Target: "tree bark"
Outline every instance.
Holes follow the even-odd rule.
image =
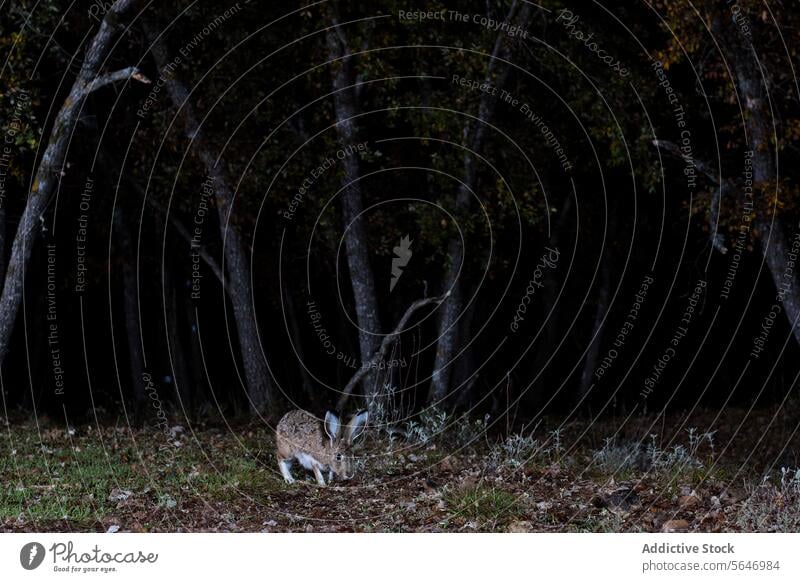
[[[341,210],[345,235],[345,245],[359,331],[359,346],[362,363],[368,362],[380,343],[380,326],[373,271],[370,263],[365,225],[365,221],[359,216],[363,210],[363,198],[360,182],[361,172],[358,154],[350,154],[343,159],[344,177],[344,188],[341,198]],[[343,146],[354,145],[358,140],[358,132],[354,119],[357,113],[357,90],[352,87],[358,80],[353,67],[350,49],[343,31],[338,26],[335,8],[331,11],[334,27],[327,32],[329,59],[339,59],[333,66],[334,109],[337,122],[336,127],[339,140]],[[368,374],[365,380],[365,396],[375,394],[379,388],[376,374]]]
[[[768,80],[751,42],[743,37],[732,21],[724,25],[717,19],[713,25],[726,47],[727,57],[731,64],[739,94],[739,98],[745,109],[744,122],[750,149],[752,153],[754,189],[762,190],[772,185],[776,188],[777,170],[770,140],[770,119],[767,109]],[[762,208],[756,207],[754,224],[760,238],[760,248],[776,288],[785,290],[781,304],[796,342],[800,343],[800,328],[797,324],[800,313],[800,292],[796,276],[792,273],[787,287],[786,269],[787,247],[782,218],[778,213],[776,204],[772,204],[771,216]]]
[[[569,294],[562,295],[560,307],[556,308],[558,284],[557,269],[548,269],[545,274],[545,280],[542,290],[540,303],[544,338],[539,340],[540,349],[531,350],[523,374],[527,378],[539,377],[537,381],[540,386],[546,386],[551,384],[544,370],[545,363],[553,355],[546,347],[556,348],[563,332],[561,325],[561,314],[570,311],[570,306],[565,307]],[[549,243],[553,248],[561,248],[562,237],[566,232],[572,218],[575,218],[574,229],[580,229],[577,212],[573,215],[573,207],[577,202],[572,191],[567,191],[564,195],[556,220],[551,227]],[[533,384],[525,388],[524,399],[528,406],[539,409],[551,396],[542,390],[532,390]],[[544,171],[540,175],[545,191],[555,192],[554,188],[550,187],[551,181]],[[550,371],[553,367],[551,362]]]
[[[202,366],[203,356],[200,345],[198,325],[195,319],[197,313],[192,302],[183,300],[184,316],[188,330],[188,339],[192,365],[189,368],[191,374],[192,384],[192,393],[193,411],[199,415],[209,408],[209,404],[206,387],[207,383],[206,375]]]
[[[181,293],[178,279],[173,264],[169,267],[165,265],[164,290],[165,301],[166,325],[165,333],[169,344],[169,355],[174,388],[175,392],[174,396],[178,399],[180,407],[188,419],[193,417],[194,403],[193,384],[189,373],[185,352],[186,335],[181,330],[186,323],[181,319],[179,302],[188,300],[188,298],[179,297]]]
[[[442,293],[449,293],[449,297],[440,310],[438,321],[438,340],[428,397],[428,403],[432,405],[442,402],[449,393],[454,358],[460,343],[458,319],[463,309],[463,295],[458,275],[465,254],[459,239],[453,237],[448,245],[448,256],[450,260],[442,282]],[[486,126],[492,119],[498,99],[484,92],[479,103],[478,118],[480,122],[466,125],[464,132],[465,144],[469,150],[480,153],[485,140]],[[455,204],[455,215],[465,218],[469,211],[476,184],[477,170],[471,151],[465,151],[463,156],[464,178],[458,189]],[[507,35],[501,32],[496,39],[488,65],[486,83],[500,87],[504,87],[509,74],[510,66],[498,62],[498,58],[508,58],[509,52],[504,43]],[[526,3],[519,12],[519,25],[524,28],[530,17],[530,6]],[[514,0],[505,21],[510,23],[517,14],[518,1]],[[494,80],[493,76],[498,66],[502,66],[502,73],[499,80]]]
[[[475,386],[477,378],[473,371],[475,370],[474,357],[474,342],[465,347],[456,364],[452,381],[458,392],[452,405],[453,409],[459,408],[462,404],[470,401],[471,397],[471,390]],[[472,334],[473,325],[478,306],[474,301],[468,310],[466,310],[459,323],[459,337],[469,338]],[[469,292],[472,294],[478,289],[474,283]]]
[[[302,337],[297,319],[297,313],[292,295],[287,288],[283,290],[286,307],[286,316],[289,330],[299,362],[302,386],[303,391],[310,403],[314,402],[313,383],[311,377],[305,366],[305,353],[303,347]]]
[[[4,205],[0,205],[0,278],[4,277],[5,269],[5,264],[6,242],[7,233],[6,210]]]
[[[609,300],[611,281],[610,265],[606,264],[604,268],[601,264],[601,280],[590,338],[590,344],[587,350],[581,374],[577,398],[577,403],[582,403],[587,396],[592,383],[592,378],[597,366],[598,360],[602,345],[603,333],[603,324],[609,309]]]
[[[213,185],[224,251],[224,262],[223,275],[227,271],[226,285],[233,310],[245,376],[246,389],[252,413],[261,413],[273,408],[274,400],[270,372],[260,345],[254,310],[250,271],[244,243],[239,233],[229,222],[234,198],[234,194],[226,174],[211,152],[211,147],[198,121],[193,108],[189,101],[189,93],[184,84],[173,75],[167,73],[168,54],[156,31],[146,24],[144,28],[151,44],[151,51],[163,78],[168,79],[166,87],[173,105],[181,113],[186,138],[196,146],[199,156]]]
[[[136,253],[130,226],[126,221],[121,209],[117,207],[115,221],[118,231],[122,257],[123,309],[130,368],[130,375],[132,393],[134,401],[134,417],[137,423],[141,421],[146,399],[144,379],[145,372],[143,348],[139,315],[138,287],[136,273]]]
[[[144,81],[136,69],[130,68],[120,72],[98,77],[111,41],[123,24],[122,17],[138,0],[117,0],[108,10],[89,46],[83,63],[69,93],[55,119],[47,146],[36,171],[29,196],[13,241],[0,301],[0,365],[8,353],[10,339],[22,299],[25,272],[29,263],[35,240],[40,227],[40,221],[50,198],[61,178],[61,174],[70,140],[86,97],[92,91],[112,82],[133,77]]]

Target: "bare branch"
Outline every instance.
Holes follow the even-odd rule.
[[[691,156],[685,156],[681,151],[678,145],[670,141],[654,139],[651,143],[659,149],[673,157],[681,159],[689,162],[699,171],[715,184],[720,184],[720,177],[717,173],[713,171],[711,164],[708,163]]]
[[[500,31],[496,37],[491,55],[489,59],[484,84],[493,85],[500,88],[505,87],[512,67],[504,62],[509,59],[511,51],[504,46],[508,39],[506,32]],[[464,130],[464,137],[468,139],[467,145],[477,151],[481,149],[486,125],[494,114],[498,100],[487,92],[481,96],[478,112],[478,118],[483,123],[477,123],[473,130],[472,123],[466,123]],[[519,12],[519,26],[525,28],[530,20],[531,12],[530,7],[527,3]],[[508,23],[517,15],[518,1],[514,0],[505,18]],[[500,64],[504,65],[503,71],[495,83],[493,78],[496,70]]]
[[[364,376],[376,366],[384,358],[389,349],[397,340],[399,336],[404,330],[414,313],[420,309],[429,305],[436,304],[440,304],[449,296],[449,292],[444,295],[437,297],[420,299],[412,303],[406,310],[393,331],[385,336],[380,346],[367,363],[363,363],[360,369],[353,375],[348,383],[344,388],[337,404],[337,409],[341,410],[354,389]]]
[[[105,74],[97,77],[82,89],[80,96],[84,97],[96,90],[113,83],[131,78],[140,82],[147,84],[151,83],[150,79],[141,73],[137,67],[128,67],[111,73]]]
[[[147,196],[141,185],[137,182],[132,180],[130,183],[133,187],[142,197],[146,199],[149,205],[155,210],[166,217],[180,235],[191,245],[192,243],[192,235],[182,222],[176,217],[174,213],[169,213],[164,206],[151,196]],[[227,282],[221,267],[214,257],[203,247],[199,247],[199,255],[204,261],[226,291],[228,291]]]
[[[710,205],[710,229],[712,246],[725,255],[728,250],[724,243],[724,237],[718,232],[719,218],[719,209],[722,198],[722,192],[731,190],[735,187],[730,180],[722,180],[720,175],[713,171],[710,163],[698,159],[692,156],[685,156],[676,143],[668,141],[655,139],[651,141],[655,147],[675,158],[689,162],[700,172],[708,178],[713,184],[717,185],[712,194]]]
[[[177,219],[174,213],[168,213],[166,209],[159,203],[155,201],[152,197],[148,197],[148,203],[155,209],[164,214],[175,229],[190,245],[194,249],[207,265],[226,291],[228,291],[228,284],[221,267],[214,257],[208,253],[204,246],[198,245],[194,245],[192,235],[181,221]]]
[[[99,26],[87,49],[79,72],[71,87],[69,94],[55,117],[46,146],[35,172],[29,194],[13,241],[0,299],[0,365],[4,361],[23,296],[24,276],[30,262],[36,236],[52,195],[64,174],[67,152],[72,141],[73,133],[82,111],[85,95],[83,91],[98,75],[107,59],[114,38],[124,24],[123,16],[138,0],[117,0],[109,9]]]

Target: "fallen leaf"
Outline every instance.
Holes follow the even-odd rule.
[[[670,520],[664,523],[662,527],[662,531],[666,533],[670,533],[688,531],[689,525],[687,521],[683,519],[679,519],[677,520]]]
[[[682,508],[690,509],[695,507],[700,504],[700,499],[695,495],[684,495],[679,498],[679,503]]]
[[[131,491],[117,488],[116,488],[111,491],[107,500],[117,502],[124,501],[130,498],[133,494]]]

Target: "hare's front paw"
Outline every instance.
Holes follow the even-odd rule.
[[[313,469],[317,482],[320,487],[326,487],[326,483],[323,475],[319,467],[320,466],[314,465]]]
[[[279,468],[285,482],[292,485],[295,481],[290,472],[289,469],[291,462],[290,460],[279,460]]]

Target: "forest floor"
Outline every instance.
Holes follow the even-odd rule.
[[[574,423],[548,430],[543,422],[527,433],[491,437],[483,421],[431,415],[410,427],[400,441],[372,431],[356,452],[360,469],[353,480],[323,488],[316,486],[311,475],[295,464],[296,485],[285,485],[276,468],[273,436],[266,428],[244,423],[232,429],[226,426],[171,424],[163,429],[86,425],[65,429],[46,419],[8,421],[0,445],[0,531],[383,531],[542,531],[800,531],[800,472],[787,469],[798,465],[786,451],[797,451],[794,429],[784,418],[774,422],[772,412],[728,411],[722,419],[707,411],[692,416],[630,422]],[[692,427],[717,426],[713,433]]]

